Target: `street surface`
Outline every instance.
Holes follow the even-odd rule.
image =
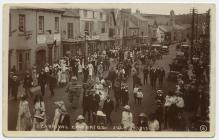
[[[65,87],[63,88],[55,88],[55,96],[50,98],[50,94],[48,86],[46,89],[46,93],[44,97],[44,99],[46,106],[47,124],[51,124],[53,120],[55,108],[57,106],[53,103],[56,101],[64,101],[69,114],[70,114],[71,118],[71,125],[74,125],[77,116],[81,114],[82,114],[82,93],[79,100],[79,104],[77,108],[72,108],[69,103],[68,100],[68,95],[65,91]],[[143,85],[142,90],[143,88],[144,97],[141,105],[134,104],[134,98],[132,93],[133,89],[132,77],[129,77],[128,81],[129,85],[129,103],[131,107],[131,111],[133,114],[135,123],[137,120],[138,115],[143,112],[147,114],[152,113],[154,112],[156,108],[154,92],[151,87],[149,83],[145,85]],[[19,101],[9,100],[8,107],[8,130],[16,130],[17,117],[18,111]],[[169,65],[176,54],[175,47],[175,45],[171,45],[169,48],[170,50],[168,55],[163,55],[163,59],[156,61],[155,66],[159,66],[164,68],[166,73],[166,77],[169,70]],[[114,111],[112,112],[111,117],[113,123],[112,125],[108,130],[113,130],[112,126],[119,126],[121,121],[122,110],[122,106],[120,106],[120,110],[116,112]],[[175,83],[164,80],[163,87],[163,91],[175,90]],[[30,99],[29,100],[30,110],[33,115],[33,100],[34,98]],[[34,94],[39,94],[40,92],[39,88],[36,88]],[[114,95],[111,90],[110,96],[112,97],[113,101],[114,99]],[[141,72],[140,76],[143,82],[143,73]],[[80,79],[83,79],[82,75],[80,75]],[[111,66],[116,64],[114,62]],[[105,72],[106,76],[107,72]],[[142,66],[141,69],[143,68]]]

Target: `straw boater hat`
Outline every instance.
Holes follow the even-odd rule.
[[[77,80],[77,78],[78,77],[74,76],[70,79],[73,80]]]
[[[124,109],[129,111],[130,110],[130,106],[129,105],[125,105],[124,108]]]
[[[53,103],[57,105],[60,107],[63,105],[64,105],[64,101],[57,101]]]
[[[17,75],[13,75],[13,78],[17,78]]]
[[[161,90],[157,90],[157,93],[163,93],[163,91]]]
[[[92,93],[96,93],[96,90],[95,89],[91,89],[90,92]]]
[[[44,117],[40,115],[34,115],[34,118],[38,119],[42,121],[44,120]]]
[[[141,113],[140,112],[139,117],[146,117],[146,114],[145,113]]]
[[[97,111],[97,114],[95,115],[105,117],[107,115],[105,114],[101,111]]]
[[[85,119],[83,115],[79,115],[76,120],[79,121],[80,120],[84,120]]]

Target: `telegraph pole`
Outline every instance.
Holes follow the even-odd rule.
[[[190,53],[191,61],[192,61],[193,51],[194,45],[194,41],[193,43],[194,39],[194,33],[195,27],[194,29],[195,21],[195,14],[197,10],[194,8],[192,10],[192,27],[191,40],[191,44]]]
[[[121,11],[121,15],[122,25],[122,30],[123,28],[122,33],[122,46],[121,46],[123,50],[124,40],[124,21],[123,17],[124,19],[123,11]]]
[[[198,36],[198,13],[195,15],[197,16],[196,20],[197,18],[196,23],[196,42],[197,44]]]

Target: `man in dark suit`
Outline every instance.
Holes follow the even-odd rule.
[[[15,100],[17,100],[17,98],[18,88],[20,83],[17,76],[15,74],[12,78],[11,84],[12,86],[12,95],[13,95]]]
[[[154,75],[154,71],[153,73],[154,69],[152,66],[150,69],[149,75],[150,73],[150,82],[152,89],[153,87]]]
[[[106,115],[107,123],[108,123],[112,124],[112,120],[111,120],[110,116],[114,108],[114,103],[110,98],[109,96],[108,96],[104,103],[103,107],[103,111]]]
[[[32,97],[32,94],[30,90],[31,86],[32,88],[33,82],[32,84],[33,80],[29,72],[26,72],[26,75],[25,75],[23,87],[25,88],[26,95],[30,97],[31,95]]]
[[[147,66],[145,66],[143,70],[144,78],[144,85],[146,83],[147,85],[147,82],[149,71]]]
[[[38,82],[40,86],[41,90],[41,93],[43,97],[45,93],[46,76],[43,70],[42,70],[39,75]]]
[[[163,80],[165,77],[165,72],[164,68],[161,68],[159,74],[158,78],[159,80],[159,87],[162,88],[163,84]]]
[[[91,107],[91,98],[92,98],[89,91],[85,91],[83,98],[83,105],[82,103],[83,109],[83,115],[85,118],[87,113],[88,115],[88,123],[90,123],[90,119]]]
[[[96,122],[96,114],[99,108],[100,98],[100,97],[97,93],[96,95],[96,91],[93,89],[89,92],[91,92],[91,98],[90,96],[91,100],[90,105],[92,113],[93,120],[93,124],[97,123]]]
[[[83,82],[85,82],[86,83],[88,79],[89,73],[88,66],[86,64],[84,70],[83,68],[83,73],[84,77]]]
[[[54,95],[54,88],[56,84],[56,79],[54,73],[51,72],[49,76],[49,88],[51,93],[51,97],[55,96]]]
[[[159,65],[156,69],[155,67],[154,76],[154,87],[156,90],[157,83],[158,77],[159,79],[160,72],[160,68]]]
[[[119,109],[120,102],[121,98],[121,90],[120,92],[121,87],[121,83],[119,79],[117,78],[115,81],[113,86],[115,87],[113,87],[114,93],[114,98],[115,96],[116,104],[115,110],[116,112],[118,108]]]

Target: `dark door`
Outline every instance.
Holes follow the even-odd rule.
[[[36,64],[39,66],[44,66],[46,62],[46,51],[44,50],[40,50],[37,52],[36,59]]]
[[[49,46],[48,49],[48,60],[49,64],[52,64],[53,59],[52,56],[52,46]]]

